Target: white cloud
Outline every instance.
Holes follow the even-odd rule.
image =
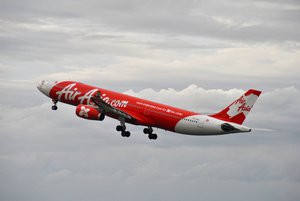
[[[116,56],[111,60],[111,56],[104,56],[104,60],[97,64],[98,59],[95,54],[88,53],[83,56],[84,60],[75,54],[74,62],[70,60],[74,56],[63,56],[63,63],[67,60],[62,70],[52,72],[46,71],[33,77],[35,82],[40,79],[63,80],[72,80],[87,81],[92,84],[104,85],[108,87],[113,86],[113,88],[119,90],[120,86],[127,86],[120,90],[124,90],[134,87],[138,89],[153,86],[157,88],[167,87],[182,88],[190,84],[196,84],[206,87],[213,88],[224,84],[229,85],[225,88],[231,88],[240,84],[246,84],[243,87],[253,86],[253,82],[258,88],[262,85],[268,89],[280,88],[290,86],[299,86],[299,70],[297,67],[300,63],[298,50],[290,49],[288,44],[281,46],[277,46],[265,44],[242,47],[236,47],[224,48],[217,51],[203,50],[184,51],[184,55],[181,54],[182,51],[165,49],[166,50],[148,48],[146,45],[130,46],[115,46],[122,49],[124,55]],[[5,79],[2,84],[8,84]],[[126,50],[130,51],[127,55]],[[140,52],[137,54],[131,52],[133,52]]]

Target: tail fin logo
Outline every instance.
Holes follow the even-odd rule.
[[[254,89],[249,89],[245,94],[238,99],[236,100],[227,107],[221,111],[210,116],[223,120],[240,124],[242,124],[246,118],[246,117],[251,110],[256,101],[262,92]]]
[[[227,113],[229,117],[230,118],[231,118],[242,112],[246,117],[251,110],[255,102],[258,97],[259,96],[252,94],[250,94],[247,96],[244,95],[238,99],[234,102],[233,102],[231,106],[229,106],[229,109]]]

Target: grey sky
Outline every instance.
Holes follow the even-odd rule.
[[[299,128],[300,78],[300,2],[295,0],[252,0],[189,1],[171,0],[136,1],[132,0],[45,1],[33,0],[22,1],[0,0],[0,173],[0,200],[11,201],[28,200],[32,201],[127,200],[208,200],[244,200],[248,201],[265,200],[298,200],[300,196]],[[223,108],[249,88],[261,89],[263,93],[245,123],[254,129],[251,134],[244,134],[213,137],[191,137],[158,130],[158,140],[150,142],[142,132],[142,127],[128,126],[132,132],[132,137],[124,139],[115,130],[118,121],[107,119],[102,123],[79,119],[75,114],[74,107],[60,104],[57,112],[50,111],[51,101],[36,89],[37,82],[42,79],[61,80],[75,80],[199,112],[215,112]]]

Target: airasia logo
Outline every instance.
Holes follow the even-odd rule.
[[[253,106],[255,101],[257,98],[257,96],[253,94],[249,94],[251,95],[241,97],[237,100],[230,106],[228,111],[227,113],[229,116],[231,118],[235,116],[240,113],[244,113],[245,117],[250,112]]]
[[[98,91],[98,89],[93,89],[83,94],[81,93],[83,92],[78,91],[78,88],[76,87],[76,83],[74,83],[67,86],[60,91],[56,92],[56,95],[58,95],[58,100],[62,100],[62,98],[68,101],[76,101],[78,98],[79,104],[84,104],[86,101],[86,104],[91,105],[95,105],[94,102],[91,101],[91,97],[92,97],[94,93]],[[110,99],[106,94],[102,94],[104,95],[101,95],[102,100],[108,104],[115,107],[127,107],[128,101],[124,100]]]
[[[81,106],[80,109],[79,116],[87,118],[89,117],[88,114],[90,110],[91,109],[84,107],[86,106]]]
[[[242,96],[242,97],[235,101],[234,104],[240,104],[240,106],[239,106],[237,111],[240,112],[246,111],[250,112],[250,111],[252,107],[251,107],[248,105],[246,105],[246,99],[245,101],[244,96]]]

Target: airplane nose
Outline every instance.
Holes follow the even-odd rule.
[[[55,84],[56,83],[52,81],[42,80],[42,81],[38,83],[37,88],[44,94],[49,97],[50,90],[52,89]]]
[[[41,91],[43,85],[45,81],[43,80],[39,82],[37,86],[37,88]]]

